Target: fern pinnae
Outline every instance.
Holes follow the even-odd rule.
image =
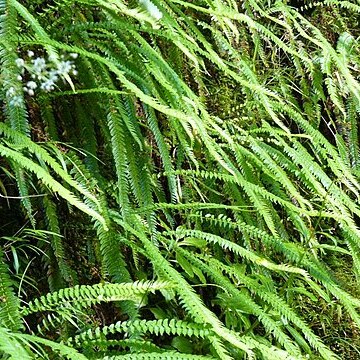
[[[106,349],[110,347],[117,346],[123,349],[130,348],[133,353],[150,352],[164,353],[166,350],[156,345],[149,340],[139,339],[141,340],[133,339],[125,339],[121,340],[115,339],[107,339],[99,337],[84,341],[83,346],[98,346]]]
[[[204,257],[196,257],[188,251],[187,251],[179,247],[176,249],[192,263],[197,266],[205,272],[227,291],[235,301],[237,303],[243,305],[239,305],[239,310],[248,312],[257,316],[267,330],[268,331],[272,332],[281,345],[285,347],[286,350],[293,354],[299,355],[299,350],[283,331],[277,322],[272,319],[261,308],[251,297],[239,291],[236,286],[215,267],[209,266],[207,259]]]
[[[276,96],[273,94],[268,92],[262,87],[256,84],[253,84],[245,80],[240,76],[236,73],[228,68],[215,52],[211,49],[210,44],[205,40],[200,32],[192,26],[191,28],[195,31],[197,36],[205,47],[208,52],[208,57],[220,67],[224,72],[232,77],[242,85],[256,92],[259,96],[264,107],[268,112],[272,118],[280,127],[284,127],[284,130],[288,131],[287,130],[282,123],[275,113],[272,109],[269,101],[268,96]],[[211,10],[206,10],[195,5],[191,5],[187,3],[177,0],[176,3],[180,3],[183,5],[195,8],[204,12],[208,12]],[[232,18],[231,13],[227,13],[226,16]],[[241,13],[240,17],[243,16],[248,20],[249,18]]]
[[[123,355],[107,356],[102,359],[107,360],[159,360],[164,359],[164,355],[169,360],[215,360],[215,358],[213,357],[201,355],[187,354],[180,353],[173,351],[167,351],[166,354],[154,352],[147,353],[141,354],[131,354]]]
[[[58,343],[44,338],[33,335],[25,334],[13,334],[14,337],[19,340],[37,345],[48,346],[52,351],[70,359],[75,360],[77,359],[82,360],[88,359],[82,354],[75,349],[66,345],[62,343]]]
[[[224,345],[217,337],[213,335],[214,336],[209,336],[209,339],[211,343],[211,346],[215,351],[218,356],[221,360],[232,360],[233,358],[230,354],[228,350],[229,349],[226,349]]]
[[[169,203],[160,203],[158,202],[151,206],[147,207],[141,207],[135,211],[138,213],[141,213],[153,210],[162,210],[166,209],[175,210],[191,210],[214,209],[221,209],[235,211],[233,212],[253,211],[253,207],[248,205],[249,206],[235,205],[229,205],[217,203],[200,202],[182,203],[173,204]]]
[[[291,12],[291,15],[289,15],[301,35],[305,37],[310,41],[321,47],[325,53],[328,53],[331,59],[337,67],[339,71],[344,77],[346,81],[350,91],[357,100],[360,101],[360,85],[354,78],[350,72],[344,61],[340,58],[336,52],[324,37],[319,30],[314,26],[307,20],[298,13]],[[297,18],[307,26],[312,31],[313,37],[305,33],[302,29],[301,25],[297,23],[296,18]]]
[[[302,269],[293,267],[288,265],[281,265],[275,264],[263,257],[258,256],[255,252],[246,249],[242,247],[237,244],[216,235],[204,232],[197,230],[187,230],[179,229],[173,232],[175,235],[182,236],[189,236],[197,238],[208,241],[208,242],[220,245],[222,248],[230,250],[253,263],[275,271],[281,271],[293,273],[301,275],[307,278],[308,276],[307,272]]]
[[[4,156],[8,157],[18,163],[22,167],[32,172],[38,176],[42,181],[46,185],[54,191],[64,198],[69,201],[69,203],[75,206],[92,217],[98,220],[105,225],[103,217],[97,211],[90,208],[77,198],[68,190],[55,180],[41,167],[35,163],[26,158],[26,157],[15,151],[0,144],[0,153]]]
[[[20,341],[23,339],[18,339],[10,332],[8,328],[0,327],[0,350],[3,356],[8,356],[12,359],[19,359],[30,360],[34,358],[29,352],[26,345],[26,341]],[[0,9],[1,11],[1,6]]]
[[[360,189],[359,184],[350,170],[326,138],[307,121],[303,118],[301,114],[296,111],[286,104],[272,104],[280,110],[285,112],[310,136],[314,140],[313,144],[317,151],[324,157],[329,157],[333,159],[333,161],[329,161],[328,164],[336,176],[340,179],[347,179],[350,185],[349,187],[350,189],[354,188],[355,193]]]
[[[160,131],[157,118],[153,109],[144,104],[143,103],[143,108],[145,112],[145,116],[148,123],[149,127],[153,134],[157,143],[163,164],[164,168],[167,173],[169,188],[171,195],[172,202],[176,203],[179,197],[177,191],[175,178],[173,174],[174,169],[171,160],[170,155],[163,137]]]
[[[358,140],[359,136],[358,125],[356,121],[357,115],[360,111],[357,102],[354,100],[349,100],[347,112],[348,117],[347,122],[349,123],[350,129],[346,135],[346,140],[348,147],[350,151],[350,161],[351,167],[357,169],[359,165],[358,161],[359,151],[359,147]]]
[[[174,173],[184,175],[194,174],[198,177],[207,178],[212,178],[239,185],[247,192],[247,196],[250,193],[252,196],[252,200],[258,194],[265,199],[289,209],[295,212],[300,212],[300,211],[304,214],[311,216],[315,216],[319,212],[302,209],[301,210],[290,201],[282,198],[272,193],[266,189],[261,185],[255,184],[247,180],[242,176],[237,173],[238,176],[235,176],[224,173],[220,173],[212,171],[181,170]],[[255,202],[260,206],[260,210],[263,203],[259,200]],[[329,216],[330,215],[324,212],[324,216]]]
[[[72,273],[67,261],[63,244],[63,240],[60,234],[60,230],[57,213],[56,212],[56,206],[54,202],[50,199],[48,197],[44,197],[43,200],[44,207],[49,230],[55,234],[51,236],[51,246],[53,250],[53,254],[55,258],[61,274],[62,278],[67,282],[71,281],[71,277]]]
[[[303,166],[302,171],[310,183],[315,186],[314,190],[319,194],[321,194],[323,198],[328,199],[334,196],[342,198],[342,202],[351,207],[351,210],[355,212],[359,212],[353,204],[352,201],[348,199],[347,195],[339,190],[338,188],[324,172],[319,165],[319,164],[314,161],[311,156],[299,142],[293,141],[294,148],[292,148],[282,140],[278,138],[281,142],[283,146],[285,152],[299,165]],[[328,191],[329,191],[331,195],[328,195]],[[342,217],[339,212],[340,218]],[[299,157],[300,153],[302,155]]]
[[[314,278],[322,284],[322,286],[335,296],[340,299],[342,305],[349,313],[355,322],[359,323],[359,316],[354,308],[360,306],[360,303],[339,287],[335,279],[328,275],[325,266],[310,256],[305,256],[304,251],[300,246],[282,241],[253,226],[251,226],[245,223],[237,223],[227,219],[224,217],[215,218],[214,216],[206,216],[202,218],[219,226],[227,228],[231,227],[238,230],[243,233],[247,233],[256,238],[260,239],[265,245],[275,249],[283,254],[290,261],[300,265],[306,269],[310,274]],[[184,240],[184,245],[186,245],[186,240]],[[305,278],[308,283],[309,279]]]
[[[289,243],[278,237],[269,234],[264,230],[260,229],[256,226],[248,223],[239,221],[235,221],[222,215],[217,216],[209,214],[203,214],[202,213],[191,215],[194,217],[199,217],[202,222],[209,222],[215,226],[220,228],[237,230],[244,236],[250,236],[256,241],[260,241],[266,246],[268,246],[277,251],[282,253],[290,262],[298,263],[300,256],[298,247],[293,245],[288,247]],[[186,239],[182,240],[186,243]]]
[[[190,314],[196,322],[201,323],[208,324],[214,333],[215,333],[221,338],[228,341],[236,347],[243,350],[251,357],[253,353],[248,345],[240,340],[237,335],[235,335],[225,328],[213,313],[204,306],[202,302],[189,285],[177,271],[173,269],[166,259],[161,254],[155,245],[151,241],[147,239],[146,235],[137,231],[119,219],[115,212],[114,214],[113,212],[114,220],[126,230],[133,234],[140,239],[147,251],[148,256],[151,258],[158,272],[162,274],[168,280],[177,284],[176,288],[181,300],[183,306]]]
[[[281,298],[273,294],[266,291],[263,293],[261,287],[254,283],[253,291],[254,289],[259,296],[263,297],[269,301],[271,307],[273,307],[278,311],[282,313],[290,320],[299,327],[308,341],[312,347],[318,351],[324,359],[329,359],[338,360],[338,357],[328,348],[321,342],[320,338],[315,335],[310,329],[306,323],[295,314]],[[220,262],[214,259],[211,259],[211,263],[215,264],[222,269],[231,273],[240,275],[240,273],[233,269],[221,264]],[[248,285],[250,285],[253,280],[248,279]],[[241,276],[243,282],[245,278]]]
[[[145,113],[145,117],[148,122],[148,124],[155,137],[160,153],[163,163],[164,168],[168,170],[172,169],[171,161],[169,153],[164,141],[163,137],[158,126],[158,120],[154,110],[150,106],[149,108],[146,104],[142,104],[142,107]],[[139,85],[142,87],[145,93],[150,94],[150,89],[154,90],[153,89],[150,78],[148,74],[142,70],[139,70],[142,80]],[[176,187],[174,179],[172,179],[172,176],[169,176],[169,184],[172,198],[175,200],[177,198],[176,191]],[[144,83],[144,79],[148,80]],[[135,118],[133,115],[133,121]],[[135,120],[133,124],[136,124]],[[142,142],[140,142],[142,148]]]
[[[44,148],[27,138],[20,133],[14,131],[1,122],[0,124],[0,133],[17,145],[21,145],[22,147],[26,147],[28,151],[34,154],[43,161],[50,167],[64,180],[71,186],[88,198],[99,207],[99,203],[95,195],[74,181],[69,175],[51,156]]]
[[[131,332],[133,333],[137,331],[141,333],[148,333],[156,335],[174,335],[191,336],[203,338],[207,337],[211,332],[210,330],[201,325],[180,320],[172,319],[171,320],[167,319],[151,320],[139,320],[118,322],[101,328],[91,329],[84,333],[77,335],[73,338],[69,338],[68,343],[80,344],[89,339],[96,338],[102,335]]]
[[[123,95],[121,101],[122,99],[122,104],[124,108],[119,108],[124,111],[122,116],[125,120],[125,124],[129,132],[133,137],[138,146],[140,151],[143,151],[144,149],[143,141],[141,131],[136,112],[136,101],[135,97]]]
[[[86,113],[84,108],[79,101],[75,101],[75,107],[77,115],[76,127],[81,139],[85,139],[87,140],[77,145],[86,151],[86,155],[85,162],[90,172],[98,179],[100,174],[98,163],[98,161],[96,157],[98,144],[97,143],[94,120],[91,116],[84,116]],[[85,107],[92,107],[89,103],[85,103]]]
[[[113,156],[115,164],[117,175],[118,197],[118,203],[121,209],[124,218],[126,218],[128,210],[129,205],[128,192],[128,181],[125,174],[126,174],[127,165],[126,160],[126,151],[123,145],[124,143],[124,136],[123,123],[120,117],[117,113],[117,108],[110,108],[107,117],[108,125],[110,132],[111,136]]]
[[[59,140],[57,127],[56,124],[56,120],[53,112],[51,99],[47,97],[45,97],[39,96],[39,100],[38,100],[40,105],[41,117],[44,123],[44,128],[46,132],[46,133],[53,141],[57,141]]]
[[[285,187],[292,197],[298,202],[300,207],[305,207],[311,208],[311,205],[300,195],[298,191],[295,187],[291,182],[284,170],[282,170],[281,166],[276,163],[263,149],[260,143],[250,138],[250,146],[253,151],[259,156],[261,160],[261,164],[266,166],[269,170],[273,176],[273,177],[277,179],[280,184]]]
[[[4,256],[2,248],[0,248],[0,297],[2,300],[0,308],[0,324],[8,329],[14,330],[18,330],[22,328],[21,316],[19,312],[20,306],[19,299],[15,295],[7,264],[5,263]]]
[[[342,221],[341,225],[344,238],[351,253],[354,266],[355,273],[357,277],[358,283],[360,280],[360,258],[359,254],[360,250],[360,231],[356,225],[354,223],[350,224],[346,224]]]
[[[24,316],[35,312],[52,310],[54,311],[70,305],[75,308],[89,307],[90,305],[102,302],[106,302],[124,300],[130,300],[135,301],[140,300],[144,293],[171,287],[170,283],[157,281],[153,282],[142,282],[115,284],[75,285],[74,287],[62,289],[57,292],[52,293],[30,302],[22,309],[22,315]]]

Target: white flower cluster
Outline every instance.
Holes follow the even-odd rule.
[[[15,59],[15,65],[19,68],[20,72],[17,78],[18,81],[22,81],[27,78],[28,80],[23,88],[23,89],[28,95],[33,96],[37,88],[49,92],[55,89],[57,82],[61,79],[69,78],[70,74],[75,76],[78,74],[73,61],[65,59],[63,54],[60,61],[50,56],[46,59],[43,57],[38,57],[34,58],[35,55],[33,51],[28,51],[28,60],[21,58]],[[14,87],[10,87],[6,94],[9,99],[9,104],[15,106],[21,106],[22,102],[22,95],[17,93]],[[69,54],[71,59],[76,59],[78,56],[77,52]]]

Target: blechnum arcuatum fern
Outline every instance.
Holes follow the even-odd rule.
[[[352,355],[349,341],[338,336],[335,347],[332,332],[337,325],[355,334],[360,325],[358,289],[360,270],[358,115],[360,108],[358,21],[360,5],[356,0],[312,2],[249,0],[237,2],[219,1],[146,0],[142,1],[62,0],[57,2],[0,0],[1,112],[0,131],[0,210],[5,214],[0,225],[0,353],[10,359],[54,358],[91,359],[335,359]],[[320,312],[331,325],[328,331],[318,317]],[[37,229],[31,237],[23,236],[25,228]]]

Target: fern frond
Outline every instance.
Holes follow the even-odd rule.
[[[93,330],[91,329],[68,340],[68,344],[75,343],[73,344],[81,345],[83,341],[90,339],[98,338],[104,335],[119,333],[135,333],[137,332],[154,334],[158,336],[163,334],[170,335],[180,335],[184,336],[206,338],[212,332],[202,325],[192,323],[172,318],[173,319],[147,320],[140,320],[120,322],[107,326]]]
[[[272,293],[265,294],[268,292],[265,289],[264,293],[259,285],[254,282],[253,285],[253,290],[255,290],[260,297],[266,298],[269,296],[267,300],[269,301],[271,307],[275,309],[284,315],[288,319],[296,325],[303,332],[305,337],[309,342],[311,346],[319,352],[324,359],[331,359],[335,360],[339,358],[327,347],[322,343],[321,339],[314,334],[309,328],[307,324],[294,313],[281,298],[276,296]],[[234,274],[237,273],[243,279],[239,272],[221,264],[219,261],[213,259],[209,262],[215,266],[215,264],[226,271],[226,269]],[[250,279],[249,284],[253,281]]]
[[[80,360],[86,360],[87,358],[82,354],[75,349],[64,344],[53,341],[33,335],[23,334],[12,333],[12,336],[19,341],[24,341],[28,343],[32,343],[36,345],[46,346],[52,350],[52,352],[57,353],[60,355],[73,360],[79,359]]]
[[[7,355],[9,359],[14,360],[22,359],[26,360],[30,360],[34,358],[32,357],[22,340],[15,338],[8,328],[0,327],[0,352],[2,356]]]
[[[263,257],[258,256],[255,252],[250,251],[242,247],[237,244],[227,240],[219,236],[212,234],[196,230],[189,230],[179,229],[173,232],[174,235],[183,236],[187,236],[205,240],[208,242],[220,245],[220,246],[226,250],[230,250],[253,263],[264,267],[272,270],[288,272],[293,273],[300,274],[305,277],[309,277],[308,276],[307,272],[302,269],[293,267],[288,265],[279,265],[275,264]]]
[[[107,356],[102,359],[107,360],[119,360],[125,359],[133,360],[131,359],[138,360],[159,360],[163,359],[174,360],[214,360],[214,357],[199,355],[187,354],[183,354],[173,351],[167,351],[164,353],[157,353],[133,354],[123,355],[111,356]]]
[[[68,283],[71,279],[71,275],[72,273],[67,261],[61,235],[60,234],[60,230],[58,218],[56,211],[56,207],[53,201],[47,197],[44,197],[43,200],[44,207],[47,221],[49,230],[54,234],[51,237],[51,244],[54,256],[56,260],[57,265],[59,268],[62,278]]]
[[[83,342],[83,346],[98,346],[104,348],[115,347],[119,347],[123,349],[127,349],[130,348],[133,353],[152,353],[150,352],[162,353],[166,351],[166,350],[156,345],[149,341],[142,339],[126,339],[122,340],[112,339],[106,339],[102,337],[93,338]]]
[[[96,211],[86,205],[58,182],[51,177],[48,172],[41,167],[18,152],[4,146],[0,144],[0,153],[4,156],[9,158],[19,164],[23,168],[28,170],[35,174],[41,181],[53,191],[56,192],[70,203],[84,212],[95,219],[99,220],[105,227],[105,223],[103,217]]]
[[[249,296],[238,290],[236,285],[232,284],[229,279],[224,276],[217,268],[212,266],[207,263],[206,259],[202,259],[206,261],[201,261],[199,257],[194,256],[190,252],[179,247],[176,249],[192,263],[197,266],[206,273],[230,295],[235,304],[238,304],[236,308],[232,307],[231,304],[227,305],[235,311],[249,313],[257,317],[267,330],[273,334],[282,346],[291,354],[299,355],[299,350],[291,340],[284,332],[281,325],[275,321]]]
[[[170,265],[166,259],[162,255],[157,248],[151,241],[147,239],[146,235],[134,229],[119,219],[117,213],[112,213],[114,220],[126,230],[133,234],[140,239],[143,244],[148,255],[152,260],[157,272],[161,274],[169,281],[176,283],[176,289],[181,299],[181,302],[185,309],[194,319],[197,323],[209,325],[211,330],[221,338],[229,342],[234,346],[247,352],[251,358],[252,355],[251,346],[245,343],[237,336],[224,327],[213,313],[209,309],[204,306],[202,302],[182,276],[174,269]]]
[[[142,282],[115,284],[77,285],[74,287],[62,289],[57,292],[48,294],[28,303],[28,305],[22,309],[22,313],[24,316],[35,312],[44,311],[56,311],[61,308],[70,306],[77,309],[89,307],[93,304],[104,302],[127,300],[131,300],[137,302],[141,302],[142,298],[145,293],[172,287],[169,283],[157,281],[151,282],[144,281]]]
[[[8,268],[5,262],[2,248],[0,248],[0,297],[1,301],[0,306],[0,325],[2,326],[1,330],[5,327],[12,330],[18,330],[22,328],[21,316],[19,311],[20,307],[19,299],[15,294],[13,288],[13,284],[9,275]]]

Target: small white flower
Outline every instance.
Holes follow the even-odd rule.
[[[18,75],[17,78],[18,81],[22,81],[22,76],[20,75]]]
[[[44,58],[41,58],[39,57],[32,61],[33,63],[34,71],[36,74],[40,74],[42,71],[46,69],[46,62]]]
[[[46,81],[41,84],[41,89],[42,89],[48,92],[52,90],[54,90],[55,86],[54,88],[55,83],[52,80],[48,79]]]
[[[30,90],[29,88],[28,93],[30,96],[34,96],[34,92],[31,88]]]
[[[15,61],[15,62],[17,66],[17,67],[21,68],[24,67],[25,63],[25,61],[21,58],[17,58]]]
[[[77,70],[73,70],[72,73],[75,77],[76,76],[78,75],[78,71]]]
[[[58,64],[58,67],[57,71],[60,76],[62,76],[66,75],[70,72],[72,68],[72,64],[71,61],[63,61]]]
[[[70,53],[70,57],[74,59],[77,59],[78,58],[78,54],[76,53]]]
[[[33,90],[37,88],[37,84],[33,81],[28,81],[30,82],[26,82],[28,83],[26,84],[28,88]]]
[[[29,57],[33,57],[35,55],[33,51],[29,50],[31,51],[28,51],[28,55]]]

